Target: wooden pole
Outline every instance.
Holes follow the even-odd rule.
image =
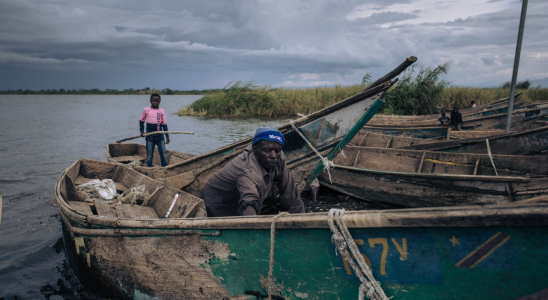
[[[145,137],[150,135],[159,134],[194,134],[193,132],[177,131],[155,131],[157,132],[152,132],[144,134],[142,137]],[[121,143],[121,142],[129,140],[134,139],[141,137],[141,135],[137,135],[139,136],[136,136],[120,140],[116,141],[116,143]]]
[[[515,89],[518,73],[520,56],[523,37],[524,26],[525,22],[528,0],[521,0],[523,1],[518,34],[515,56],[511,85],[510,96],[508,106],[507,120],[506,122],[505,133],[510,133],[511,122],[512,116],[512,112],[513,110]]]

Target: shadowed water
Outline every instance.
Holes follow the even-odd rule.
[[[72,275],[66,263],[62,241],[60,217],[53,197],[54,184],[65,168],[81,158],[95,159],[105,161],[105,147],[108,143],[140,134],[138,120],[144,107],[149,105],[148,96],[12,95],[0,95],[0,193],[3,197],[3,210],[0,228],[0,299],[81,299],[84,292]],[[196,135],[170,135],[171,142],[166,149],[196,154],[202,154],[253,135],[255,128],[265,126],[278,126],[287,122],[290,118],[233,118],[179,117],[174,114],[180,106],[189,104],[201,96],[163,96],[160,106],[166,111],[169,131],[192,131]],[[140,138],[129,142],[144,143],[144,139]]]

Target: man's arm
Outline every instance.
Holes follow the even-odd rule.
[[[260,198],[254,181],[250,178],[246,176],[240,176],[236,182],[240,197],[238,204],[238,213],[241,215],[256,215],[260,213],[262,206],[262,202]]]
[[[294,181],[284,160],[282,169],[277,179],[277,185],[280,193],[280,197],[284,205],[288,210],[289,213],[305,213],[304,204],[300,196],[297,188],[294,183]]]
[[[165,111],[162,110],[162,123],[161,127],[163,130],[164,131],[168,131],[166,115],[165,116]],[[170,142],[169,134],[165,134],[166,140],[166,144],[169,144]]]

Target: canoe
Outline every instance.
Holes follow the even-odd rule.
[[[538,155],[547,154],[548,150],[548,126],[526,131],[492,136],[488,138],[489,147],[492,154],[509,155]],[[488,153],[486,141],[486,137],[478,137],[478,138],[438,141],[440,140],[427,140],[428,144],[426,142],[420,143],[414,143],[406,146],[398,147],[399,148],[411,150],[418,150],[439,151],[457,153]],[[398,145],[402,145],[402,142],[397,141]]]
[[[121,171],[117,180],[128,186],[142,179],[152,190],[159,184],[150,178],[142,178],[134,171],[116,164],[82,160],[70,167],[62,174],[55,187],[55,196],[62,219],[64,243],[69,264],[87,290],[98,296],[111,299],[257,299],[257,295],[265,296],[269,286],[270,245],[274,245],[272,267],[272,299],[355,299],[360,285],[354,271],[332,244],[328,213],[295,214],[279,217],[275,223],[276,233],[271,241],[272,216],[209,218],[188,216],[181,218],[155,218],[146,214],[130,216],[115,214],[99,205],[76,204],[70,182],[82,178],[109,178]],[[548,203],[516,203],[504,205],[345,212],[343,220],[358,248],[386,296],[396,299],[516,299],[527,296],[540,298],[548,286],[548,258],[545,254],[545,246],[548,242]],[[177,190],[163,186],[163,193],[155,200],[163,203],[170,202]],[[182,192],[179,199],[193,203],[194,196]],[[157,212],[151,204],[140,207],[144,212]]]
[[[548,157],[503,155],[492,155],[492,162],[488,154],[452,153],[410,150],[357,147],[347,146],[344,151],[344,156],[340,155],[334,160],[335,168],[330,171],[331,182],[326,172],[317,177],[322,185],[363,200],[407,207],[418,207],[478,205],[505,203],[548,194]]]
[[[144,167],[146,167],[146,159],[147,155],[146,146],[138,143],[109,143],[105,149],[107,161],[122,164],[128,164],[137,161]],[[170,150],[166,150],[166,156],[167,164],[170,165],[176,164],[196,156],[194,155]],[[153,159],[153,167],[161,167],[160,156],[156,147],[155,149]]]
[[[399,116],[391,115],[377,115],[370,121],[370,125],[381,125],[404,126],[421,125],[425,126],[430,125],[438,125],[438,119],[441,114],[434,114],[430,115]],[[506,113],[508,109],[508,103],[495,105],[488,108],[478,109],[460,109],[464,121],[482,117]],[[521,109],[533,109],[538,107],[538,105],[546,104],[546,102],[541,101],[537,102],[529,103],[524,102],[520,102],[514,105],[514,110]],[[450,116],[451,110],[450,108],[446,111]]]
[[[373,83],[368,89],[344,100],[294,121],[293,125],[289,124],[277,127],[286,139],[282,149],[286,157],[288,166],[298,189],[302,191],[319,173],[323,167],[320,158],[312,148],[308,145],[307,141],[323,156],[332,159],[342,150],[377,111],[383,103],[382,96],[398,80],[390,81],[417,59],[412,56],[394,70]],[[252,138],[246,139],[210,152],[164,168],[135,168],[135,170],[178,189],[181,189],[193,195],[198,195],[209,177],[221,169],[234,157],[241,153],[250,143]],[[300,134],[295,131],[293,127],[298,128]]]
[[[512,115],[512,130],[525,130],[540,127],[535,121],[540,120],[548,116],[548,104],[541,105],[537,105],[535,108],[525,109],[519,109],[514,111]],[[478,128],[475,130],[500,130],[505,128],[506,124],[507,112],[494,115],[474,118],[463,121],[463,130],[467,127],[471,127]],[[401,129],[412,128],[431,128],[437,125],[437,121],[435,122],[431,121],[421,122],[408,121],[401,125],[385,124],[376,124],[368,123],[367,128]]]

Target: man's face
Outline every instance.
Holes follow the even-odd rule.
[[[446,109],[442,109],[441,112],[441,113],[444,117],[446,113]]]
[[[454,106],[453,110],[455,113],[459,111],[459,107],[458,106]]]
[[[154,108],[158,108],[161,101],[159,97],[155,96],[150,100],[150,102],[152,107]]]
[[[259,142],[253,146],[253,151],[259,162],[265,169],[269,169],[274,167],[277,163],[281,156],[281,151],[282,147],[278,142],[264,140]]]

